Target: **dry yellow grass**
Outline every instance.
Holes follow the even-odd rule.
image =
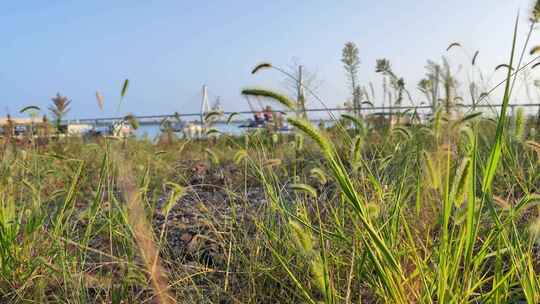
[[[140,194],[133,179],[133,174],[128,162],[124,159],[120,160],[117,155],[117,164],[119,164],[119,183],[126,202],[127,202],[128,222],[131,227],[142,258],[152,284],[155,294],[158,303],[163,304],[176,303],[175,299],[171,295],[169,291],[168,278],[167,272],[160,262],[159,251],[153,238],[152,227],[145,215],[145,211],[141,201]]]

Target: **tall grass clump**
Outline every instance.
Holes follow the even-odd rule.
[[[331,140],[309,122],[298,118],[288,118],[289,124],[308,138],[318,149],[310,172],[315,186],[295,183],[290,186],[291,193],[285,194],[279,189],[286,189],[275,172],[266,170],[255,161],[251,162],[264,186],[272,207],[273,216],[259,222],[258,227],[266,236],[264,243],[271,253],[272,261],[260,261],[264,270],[273,265],[282,268],[288,279],[280,279],[269,271],[264,273],[277,283],[293,287],[293,294],[303,301],[333,303],[365,299],[378,299],[383,302],[403,303],[418,302],[470,303],[485,302],[501,303],[520,300],[535,304],[539,298],[537,264],[533,260],[537,221],[528,222],[520,210],[531,202],[537,187],[530,184],[538,170],[534,154],[519,155],[521,146],[513,148],[513,141],[523,142],[526,127],[522,110],[518,110],[514,119],[513,128],[509,128],[508,105],[516,75],[508,68],[501,109],[494,124],[477,112],[455,117],[440,107],[429,126],[397,125],[382,143],[369,143],[377,137],[374,129],[363,131],[363,123],[355,117],[348,117],[360,132],[345,150],[337,140]],[[508,66],[514,66],[516,54],[517,21]],[[331,186],[326,179],[326,174],[332,177]],[[301,176],[299,182],[310,182]],[[369,291],[357,293],[362,287]],[[267,154],[261,145],[261,155]],[[317,188],[322,182],[326,187]],[[272,97],[271,93],[260,96]]]

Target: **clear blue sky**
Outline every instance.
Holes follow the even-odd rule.
[[[316,72],[323,83],[318,91],[330,106],[341,103],[347,98],[348,89],[341,62],[341,50],[345,42],[352,41],[358,45],[362,62],[360,73],[364,83],[379,78],[374,72],[375,59],[385,57],[390,60],[396,73],[404,77],[412,91],[424,73],[426,59],[440,59],[449,43],[458,40],[471,54],[479,50],[478,64],[490,74],[494,66],[506,61],[509,50],[512,28],[517,11],[521,8],[520,26],[525,29],[530,2],[505,0],[407,1],[188,1],[121,1],[94,0],[90,1],[29,0],[25,1],[3,1],[0,5],[0,55],[1,117],[8,111],[14,114],[25,105],[37,105],[45,109],[57,90],[73,99],[70,118],[80,118],[101,115],[114,115],[123,79],[129,78],[131,83],[121,113],[150,114],[197,111],[201,84],[208,84],[211,97],[220,96],[227,111],[247,109],[247,104],[238,92],[245,86],[260,85],[283,90],[283,78],[271,70],[252,77],[250,70],[257,62],[268,61],[285,67],[295,56],[309,69]],[[101,113],[94,98],[97,89],[105,96],[106,110]],[[468,61],[460,51],[454,51],[449,58],[455,66]],[[540,36],[534,35],[533,44],[540,44]]]

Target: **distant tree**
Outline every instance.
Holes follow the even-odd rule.
[[[441,72],[441,66],[438,64],[428,59],[427,65],[425,66],[426,72],[425,77],[418,84],[418,88],[426,97],[428,103],[432,109],[432,114],[434,114],[437,108],[439,99],[439,88],[441,81],[442,77]]]
[[[55,97],[51,98],[53,105],[49,107],[49,110],[54,118],[56,122],[56,127],[59,128],[61,121],[69,111],[70,109],[69,107],[71,103],[71,100],[66,96],[64,96],[59,93],[57,93]]]
[[[390,121],[392,121],[392,116],[393,112],[392,107],[395,106],[401,106],[405,95],[409,98],[410,103],[414,105],[414,102],[409,91],[406,88],[406,84],[404,78],[397,76],[393,71],[391,67],[390,60],[383,58],[376,60],[376,73],[379,73],[383,75],[383,85],[385,94],[388,94]],[[393,89],[393,95],[392,92],[387,92],[386,79],[389,79],[390,88]],[[421,82],[420,86],[427,87],[429,84],[426,82]],[[397,122],[399,123],[400,114],[398,110]]]
[[[161,122],[160,124],[160,128],[163,133],[164,136],[160,136],[160,142],[167,145],[171,144],[173,142],[174,134],[173,124],[168,118],[164,118]]]
[[[442,59],[443,63],[442,68],[442,81],[444,92],[444,102],[445,112],[449,115],[451,110],[454,106],[456,101],[456,93],[458,85],[457,79],[453,75],[449,64],[446,58],[444,56]]]
[[[310,69],[305,67],[297,57],[293,57],[290,64],[287,67],[287,72],[295,78],[287,77],[284,80],[284,84],[286,88],[292,96],[297,96],[299,109],[306,116],[305,110],[307,101],[305,94],[301,96],[300,92],[307,87],[312,92],[316,91],[321,86],[322,82],[318,77],[317,73]],[[302,74],[303,88],[301,87],[300,78],[300,68],[302,65]]]
[[[382,58],[384,59],[376,59],[376,72],[384,75],[389,77],[391,86],[395,91],[396,95],[396,99],[393,104],[398,106],[402,104],[403,98],[403,94],[404,92],[408,94],[411,101],[410,94],[406,91],[405,86],[405,82],[403,78],[397,76],[392,70],[390,62],[388,59]],[[392,106],[392,100],[390,100],[390,106]]]
[[[418,88],[426,97],[434,113],[441,104],[444,108],[446,113],[449,114],[456,104],[456,100],[461,99],[456,95],[457,89],[459,84],[453,74],[447,60],[444,56],[442,59],[442,64],[440,64],[430,60],[427,61],[425,78],[422,79],[418,84]],[[473,82],[469,87],[473,109],[476,105],[476,101],[478,98],[478,86]]]
[[[344,47],[342,51],[342,61],[344,65],[345,70],[350,83],[351,91],[352,98],[353,102],[354,113],[358,115],[360,107],[361,90],[358,84],[358,73],[360,62],[359,56],[359,52],[357,46],[352,42],[347,42]]]

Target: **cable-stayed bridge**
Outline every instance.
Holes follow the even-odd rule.
[[[205,120],[204,116],[211,111],[207,108],[202,108],[200,113],[187,113],[152,115],[146,115],[134,116],[141,125],[160,125],[167,120],[173,121],[179,118],[183,121],[194,121],[201,122]],[[378,106],[359,109],[363,114],[370,114],[387,115],[394,113],[412,112],[416,111],[421,114],[426,114],[431,113],[432,106],[420,105],[422,106],[405,106],[383,107]],[[351,112],[354,109],[341,107],[331,107],[329,108],[314,108],[305,110],[309,117],[313,116],[312,121],[331,121],[345,113]],[[114,117],[102,117],[73,119],[65,120],[65,123],[70,123],[89,124],[95,126],[108,126],[123,120],[125,117],[119,116]],[[226,111],[220,112],[219,118],[212,123],[226,123],[231,115],[235,116],[229,122],[238,123],[248,121],[257,111],[248,110],[239,112]],[[479,111],[483,112],[487,115],[496,115],[503,104],[478,104],[473,110],[471,105],[456,105],[464,111]],[[519,106],[528,109],[526,113],[531,114],[540,112],[540,103],[525,103],[523,104],[509,104],[509,114],[512,115]],[[273,111],[279,112],[285,115],[295,114],[295,111],[285,110]]]

